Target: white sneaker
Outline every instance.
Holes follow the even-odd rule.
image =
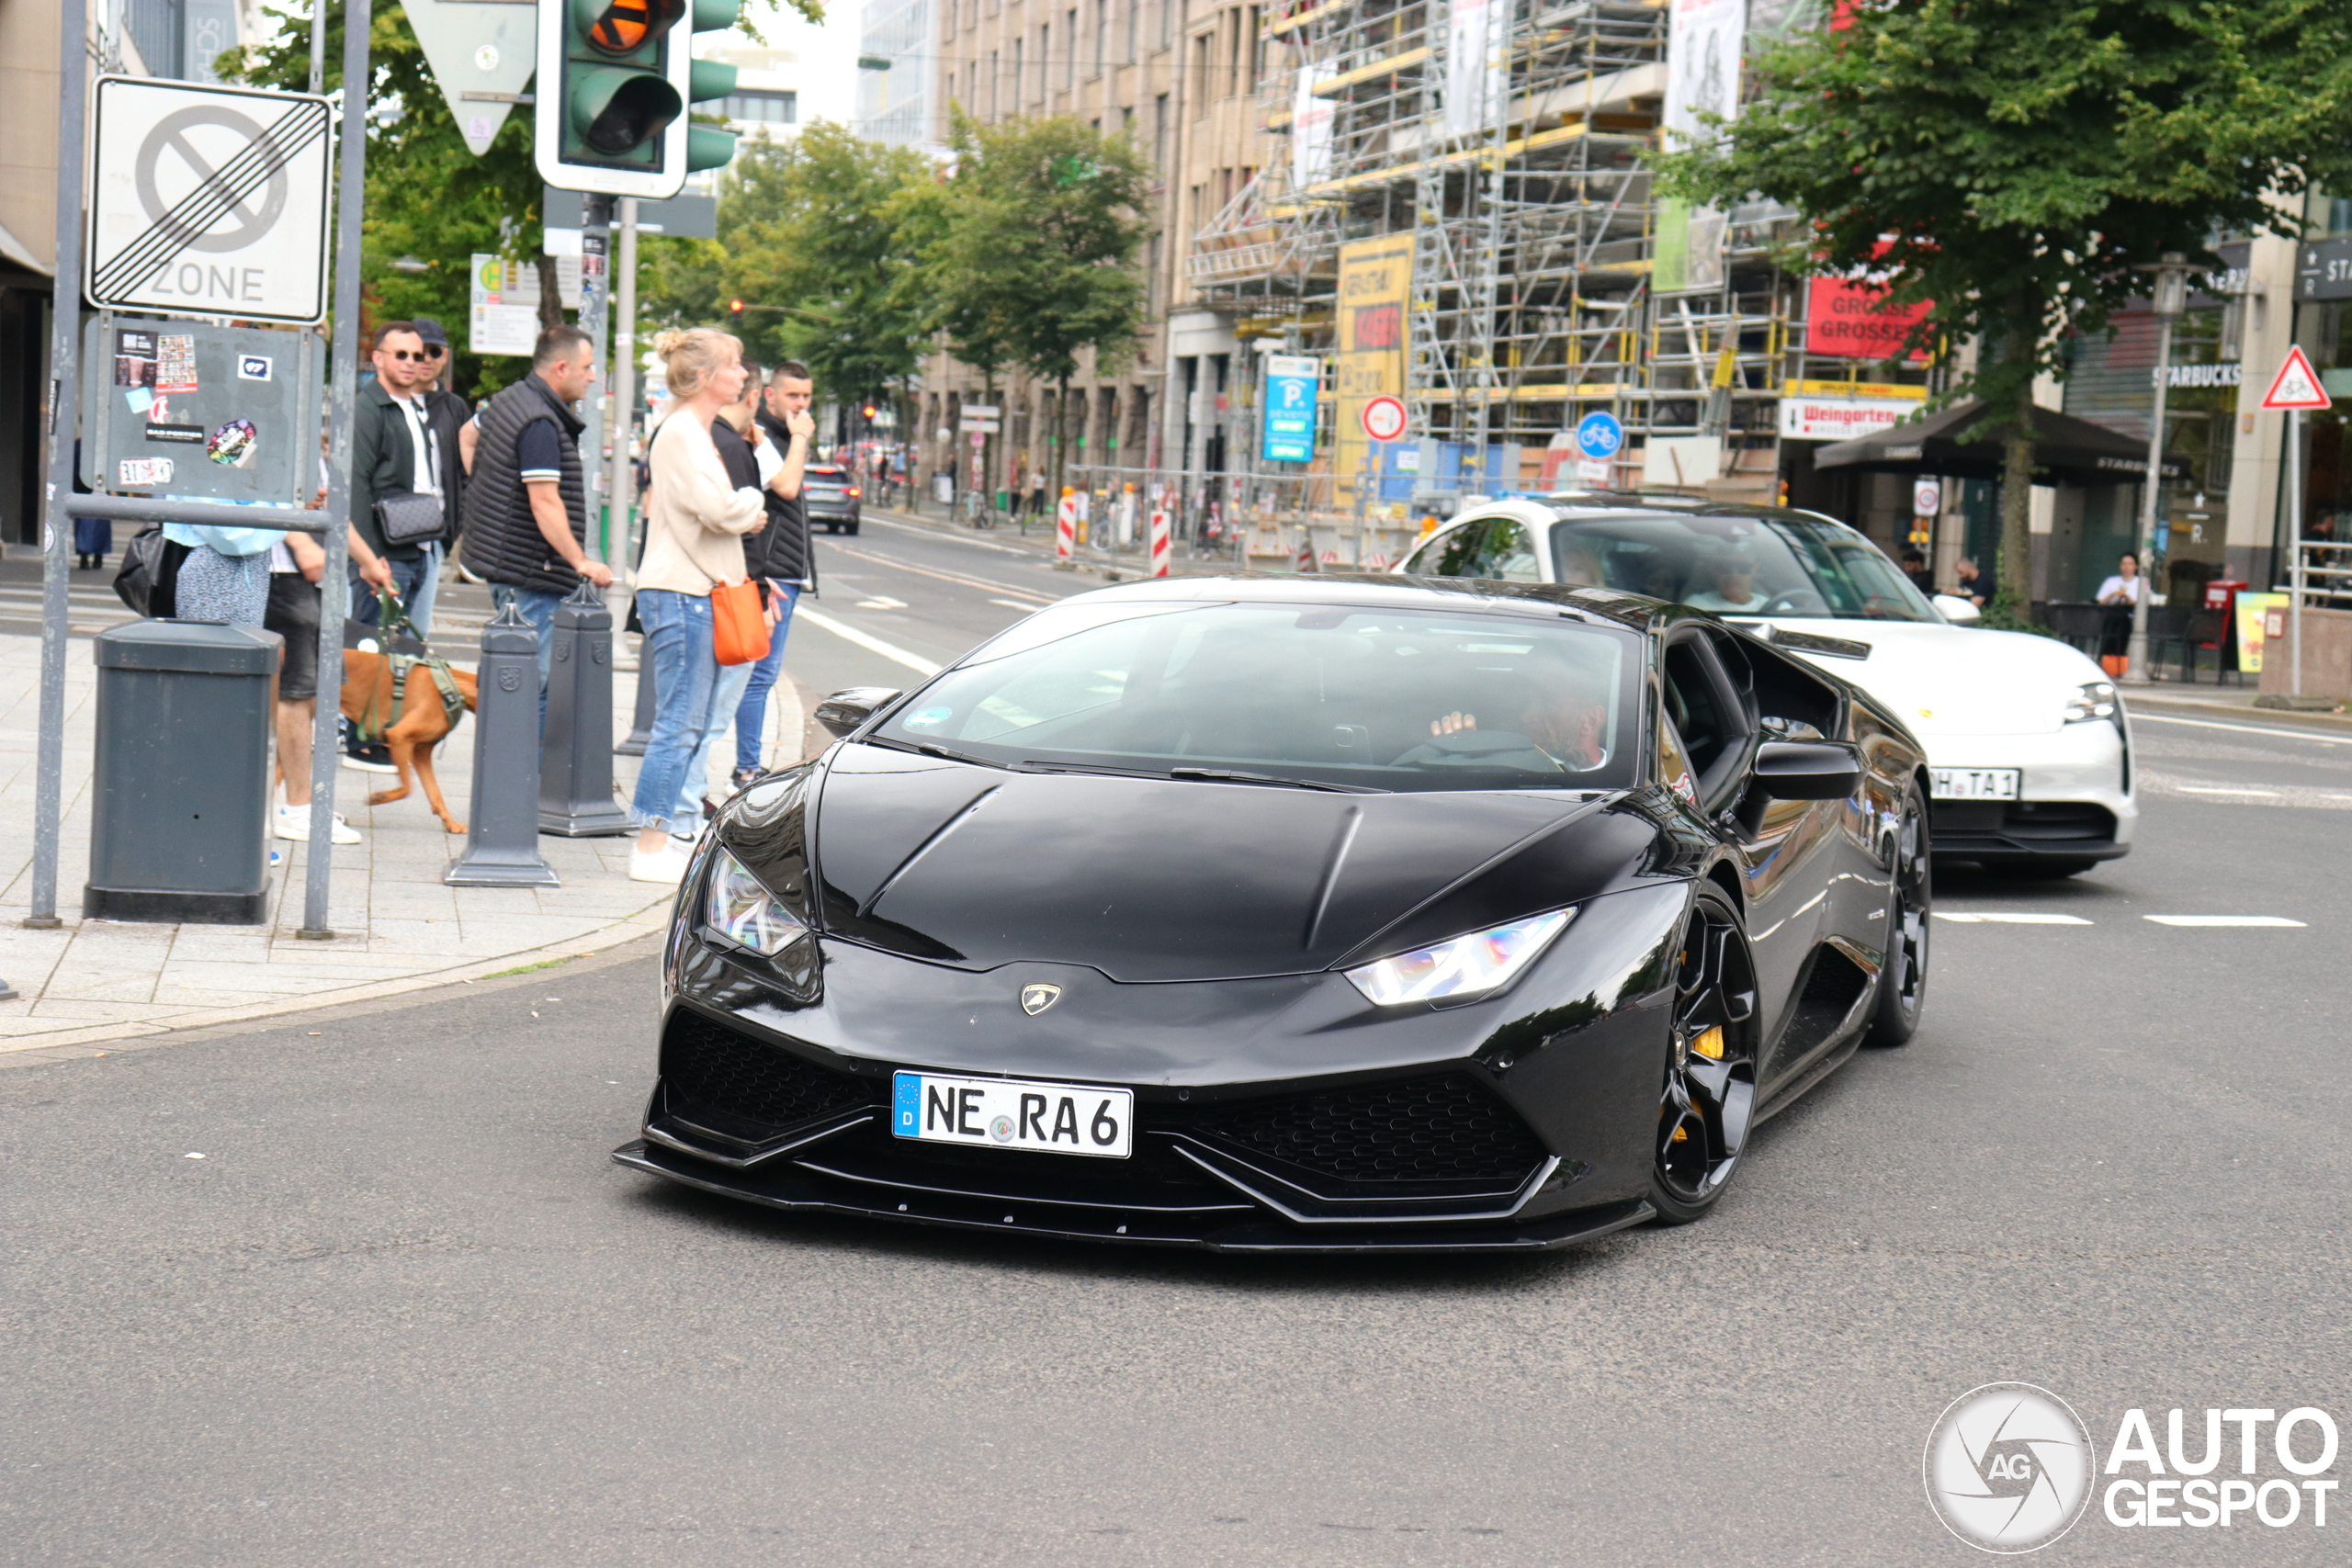
[[[311,807],[308,804],[300,806],[279,806],[276,812],[275,832],[277,838],[296,841],[308,841],[311,831]],[[356,844],[363,841],[361,834],[349,827],[341,813],[333,814],[331,841],[336,844]]]
[[[673,840],[658,850],[650,852],[633,848],[630,855],[628,875],[630,880],[675,886],[679,884],[689,863],[689,854]]]

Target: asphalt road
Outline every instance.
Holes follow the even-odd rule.
[[[627,953],[379,1008],[0,1074],[0,1564],[210,1565],[728,1563],[1468,1565],[1975,1562],[1922,1499],[1921,1445],[1949,1401],[1992,1380],[2040,1383],[2080,1411],[2104,1461],[2125,1409],[2188,1409],[2195,1449],[2205,1407],[2352,1410],[2345,1278],[2352,1077],[2344,1068],[2352,743],[2150,718],[2138,730],[2148,790],[2139,852],[2062,885],[1946,876],[1939,920],[1928,1024],[1907,1050],[1867,1053],[1761,1134],[1735,1191],[1709,1220],[1539,1258],[1287,1262],[1083,1248],[775,1215],[656,1184],[605,1160],[633,1131],[653,1064],[651,956]],[[935,661],[1073,581],[1024,559],[875,527],[823,548],[826,616],[902,654]],[[2352,1511],[2278,1528],[2120,1529],[2094,1506],[2046,1562],[2337,1563]],[[788,659],[806,686],[860,683],[911,668],[847,636],[801,627]],[[2304,924],[2213,928],[2154,917],[2267,916]]]

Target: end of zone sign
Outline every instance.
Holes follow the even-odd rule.
[[[333,115],[325,96],[192,85],[109,75],[95,84],[93,151],[84,294],[96,307],[306,323],[323,320],[327,307],[328,191]]]

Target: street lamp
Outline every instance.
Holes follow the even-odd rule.
[[[2165,425],[2169,360],[2174,323],[2185,309],[2188,268],[2182,254],[2167,252],[2156,263],[2140,269],[2154,273],[2152,302],[2158,331],[2154,378],[2154,400],[2146,471],[2143,487],[2138,553],[2139,586],[2133,604],[2126,680],[2139,683],[2149,681],[2148,628],[2151,587],[2150,570],[2154,558]]]

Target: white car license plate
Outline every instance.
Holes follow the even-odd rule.
[[[894,1074],[892,1128],[895,1136],[918,1140],[1103,1157],[1127,1158],[1131,1154],[1133,1098],[1131,1090],[1102,1087],[900,1072]]]
[[[2019,797],[2021,786],[2021,769],[1996,769],[1937,768],[1930,771],[1934,798],[1954,800],[2015,800]]]

